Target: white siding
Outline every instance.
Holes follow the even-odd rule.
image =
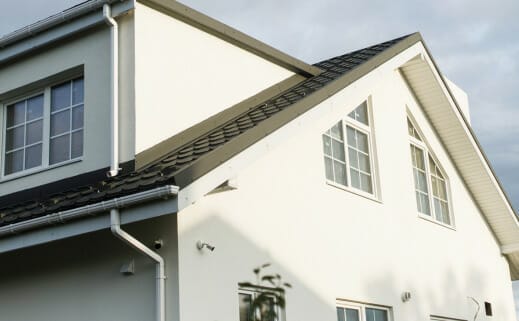
[[[264,59],[162,13],[137,3],[135,12],[136,18],[135,40],[136,54],[136,132],[135,151],[138,153],[243,100],[293,75],[293,73]]]
[[[370,74],[234,158],[181,193],[179,201],[187,205],[204,191],[202,185],[217,184],[215,177],[236,174],[237,190],[205,196],[179,213],[179,270],[180,316],[182,321],[215,320],[238,320],[237,282],[254,279],[252,268],[266,262],[274,263],[272,271],[281,273],[295,287],[287,292],[286,320],[336,320],[335,299],[346,299],[392,306],[395,320],[427,320],[430,314],[471,320],[477,307],[468,297],[474,297],[483,305],[484,300],[492,303],[495,320],[516,320],[508,265],[483,217],[426,117],[414,100],[393,65],[389,65]],[[355,107],[372,94],[381,192],[381,201],[377,202],[329,185],[325,182],[321,134]],[[406,107],[410,110],[449,178],[456,229],[447,228],[418,217],[415,201],[406,119]],[[215,252],[199,252],[194,245],[199,238],[216,246]],[[402,304],[401,295],[405,290],[411,292],[412,300]],[[239,170],[246,159],[257,159]],[[478,320],[485,319],[481,311]]]

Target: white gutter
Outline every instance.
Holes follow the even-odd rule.
[[[162,198],[168,198],[177,195],[179,190],[178,186],[168,185],[150,190],[130,195],[72,209],[60,212],[50,214],[45,216],[0,227],[0,237],[12,234],[20,233],[28,230],[51,225],[60,224],[65,222],[71,220],[93,215],[116,208],[117,209],[127,207],[145,202]]]
[[[120,214],[118,209],[115,208],[110,210],[111,224],[111,230],[114,235],[136,250],[147,256],[151,259],[156,262],[156,321],[165,321],[165,264],[163,258],[155,252],[147,247],[128,233],[121,229],[120,224]]]
[[[103,6],[103,16],[106,22],[111,28],[110,32],[111,38],[111,66],[110,70],[111,82],[111,104],[110,108],[111,124],[111,156],[110,169],[107,173],[107,177],[113,177],[117,175],[120,169],[119,166],[119,71],[118,50],[119,46],[118,33],[118,24],[111,16],[111,9],[110,4],[106,3]]]
[[[114,3],[119,0],[91,0],[73,7],[64,11],[37,22],[15,31],[0,38],[0,49],[16,42],[35,35],[65,22],[72,20],[97,9],[106,4]]]

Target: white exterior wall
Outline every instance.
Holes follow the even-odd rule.
[[[138,153],[255,94],[291,76],[292,72],[218,38],[160,12],[136,2],[135,46],[136,50],[136,132],[135,151]]]
[[[179,248],[180,320],[185,321],[214,320],[238,320],[238,282],[254,279],[252,268],[266,262],[273,262],[272,271],[280,273],[294,287],[287,292],[286,320],[336,320],[335,303],[337,298],[391,306],[395,320],[427,320],[433,315],[472,320],[477,307],[468,297],[474,297],[483,306],[476,320],[516,320],[508,265],[482,216],[433,130],[395,69],[399,64],[388,63],[269,136],[181,192],[178,200],[187,206],[210,186],[214,187],[233,174],[239,189],[206,196],[181,211],[178,218]],[[378,202],[326,184],[325,178],[321,135],[371,94],[372,100],[381,196]],[[455,228],[451,229],[421,218],[417,215],[406,119],[406,107],[410,110],[449,179]],[[199,238],[217,247],[214,252],[199,252],[194,245]],[[492,302],[494,315],[491,319],[484,316],[484,301]],[[406,303],[401,302],[401,293],[411,291],[412,299]]]

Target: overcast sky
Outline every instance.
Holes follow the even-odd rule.
[[[338,0],[258,0],[254,1],[236,0],[184,0],[182,2],[304,61],[312,63],[373,44],[417,31],[421,32],[441,71],[469,94],[472,125],[484,149],[516,209],[519,209],[519,18],[519,0],[454,0],[446,1],[392,0],[360,0],[356,1]],[[0,34],[4,34],[81,2],[77,0],[0,0]]]

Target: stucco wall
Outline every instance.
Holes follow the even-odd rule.
[[[107,227],[107,230],[42,245],[20,251],[15,251],[0,255],[0,319],[12,321],[114,321],[118,320],[139,321],[155,319],[155,264],[113,236]],[[164,242],[164,247],[157,252],[165,258],[166,266],[167,321],[178,320],[178,290],[177,265],[176,218],[172,215],[122,227],[147,245],[152,246],[154,240],[161,238]],[[119,271],[121,266],[133,259],[135,260],[135,275],[123,276]]]
[[[137,3],[135,14],[136,78],[136,134],[135,149],[138,153],[231,106],[292,75],[293,73],[268,61],[176,19],[141,4]]]
[[[398,63],[388,63],[339,93],[221,166],[215,173],[236,173],[237,190],[205,196],[179,213],[179,249],[180,315],[182,321],[215,320],[238,320],[237,282],[247,280],[254,281],[252,268],[266,262],[273,262],[272,271],[279,273],[294,286],[287,294],[286,320],[336,320],[335,299],[344,299],[391,306],[396,320],[426,320],[432,315],[472,320],[477,306],[467,297],[474,297],[482,306],[485,301],[492,302],[494,317],[486,318],[482,309],[477,320],[515,320],[514,306],[508,266],[490,230],[429,123],[395,69]],[[371,95],[372,101],[381,199],[375,201],[327,184],[325,180],[321,134]],[[411,112],[449,178],[455,227],[451,229],[421,218],[417,215],[406,121],[407,108]],[[188,188],[180,197],[188,204],[211,179],[203,178]],[[217,246],[214,252],[198,252],[193,245],[199,238]],[[411,291],[412,299],[406,303],[401,302],[401,293]],[[236,170],[240,162],[246,164],[243,170]]]

